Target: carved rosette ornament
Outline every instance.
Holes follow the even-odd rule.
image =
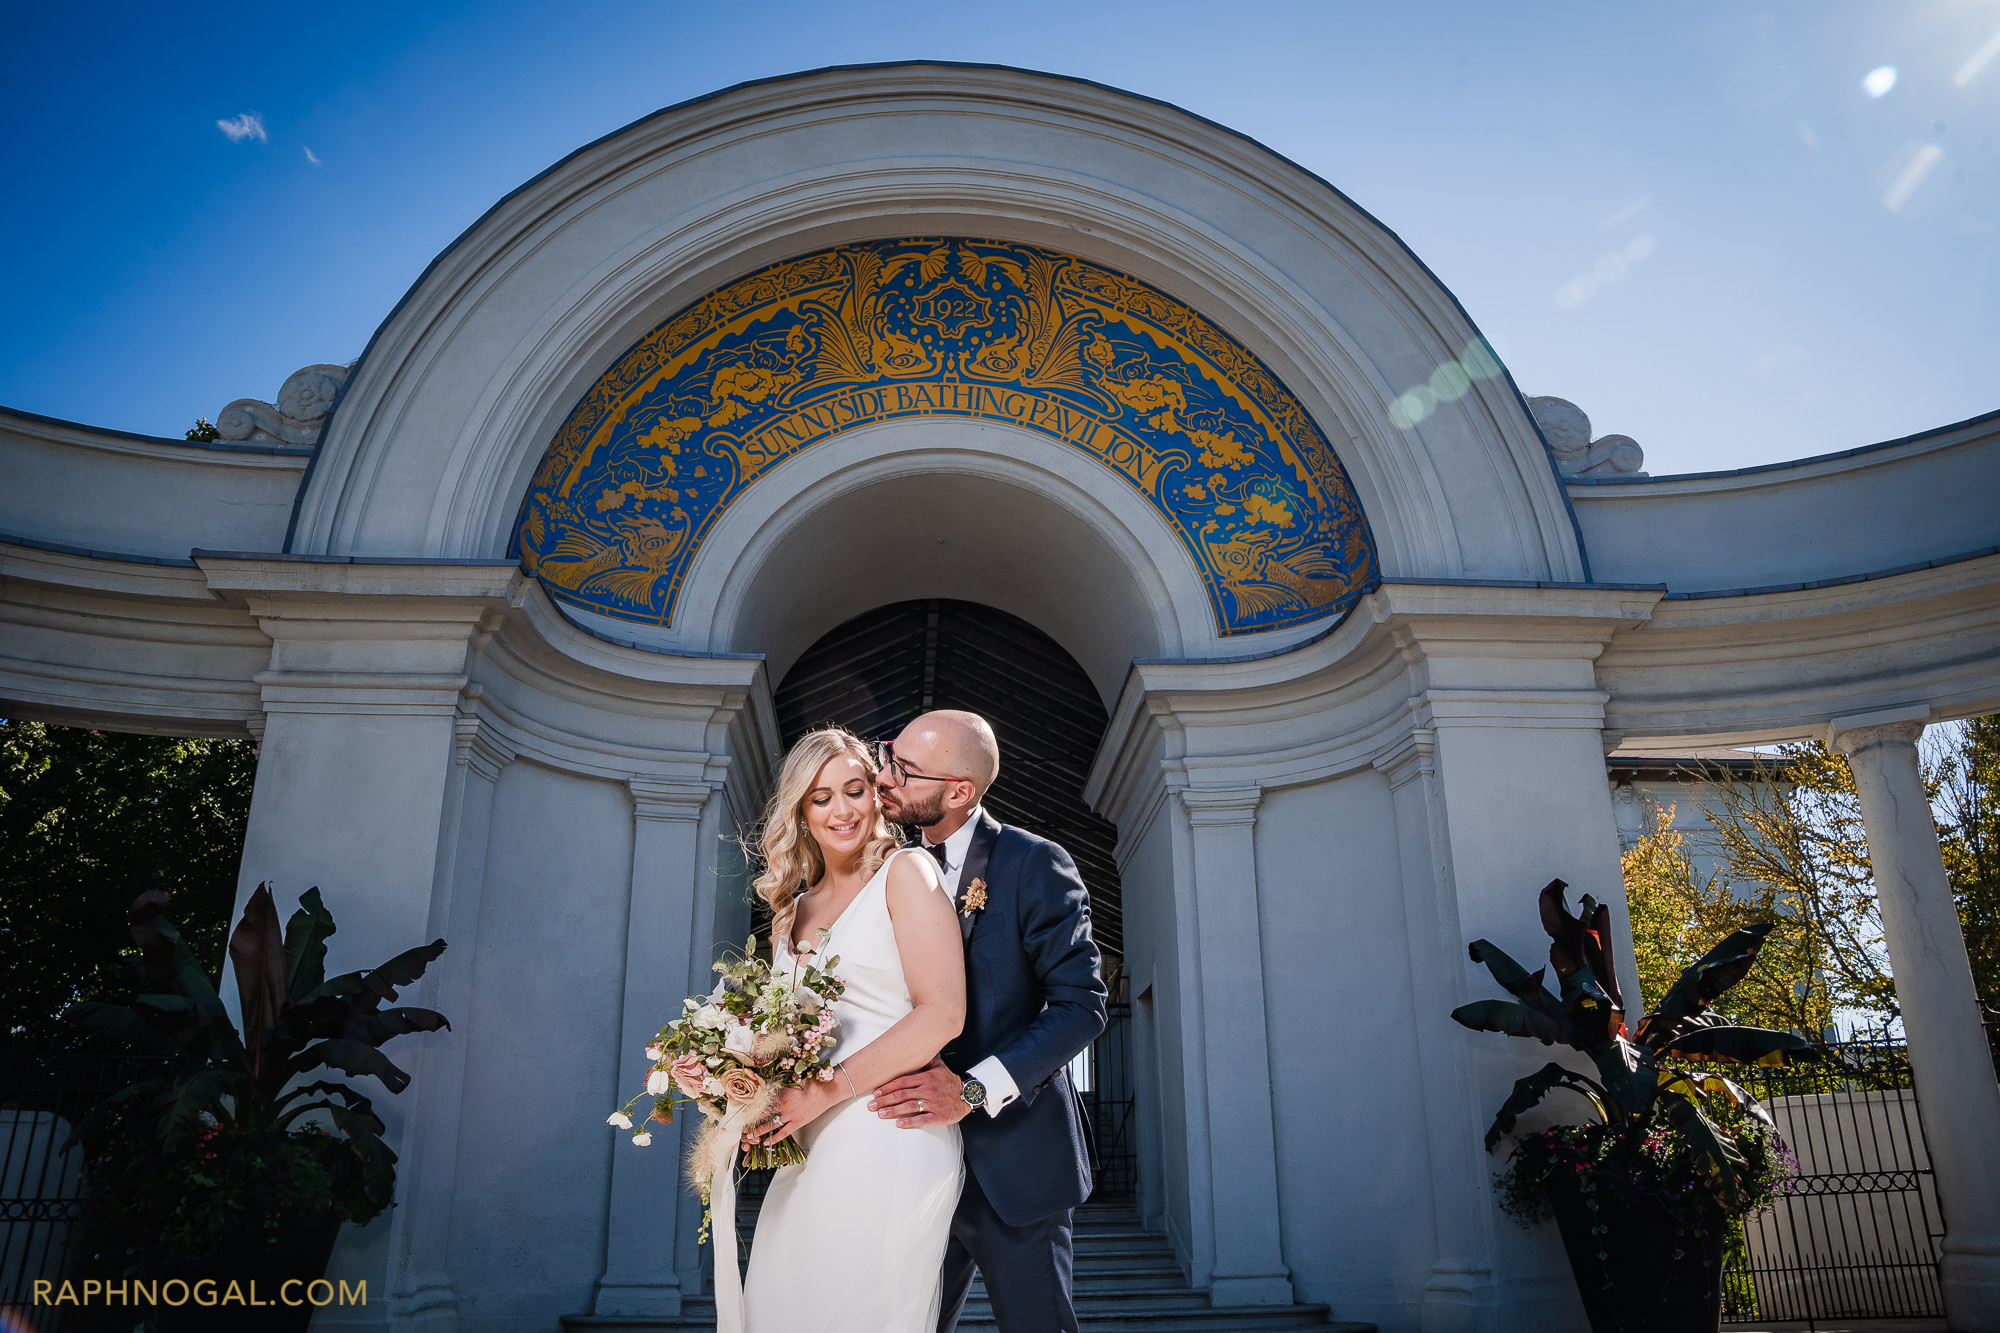
[[[294,372],[283,382],[275,404],[248,398],[231,401],[217,416],[215,425],[221,439],[244,442],[267,442],[309,446],[316,444],[327,416],[352,366],[316,363]]]

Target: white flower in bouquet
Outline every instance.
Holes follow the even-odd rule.
[[[616,1128],[625,1129],[631,1128],[633,1123],[630,1117],[622,1112],[614,1112],[607,1119],[607,1123]]]
[[[694,1013],[692,1021],[696,1027],[719,1030],[725,1027],[729,1020],[729,1015],[725,1011],[713,1004],[700,1006]]]
[[[727,1029],[723,1044],[724,1051],[747,1059],[755,1053],[757,1042],[757,1033],[746,1023],[738,1022]]]
[[[650,1131],[643,1131],[633,1136],[633,1142],[636,1146],[645,1147],[650,1146],[652,1141],[652,1135]]]
[[[818,1014],[825,1004],[825,998],[809,987],[799,985],[793,993],[796,1004],[804,1014]]]
[[[664,1050],[655,1042],[647,1046],[644,1053],[648,1060],[656,1062],[663,1058]]]
[[[666,1070],[654,1069],[648,1075],[646,1083],[646,1090],[649,1095],[656,1096],[668,1093],[672,1087],[671,1075]]]

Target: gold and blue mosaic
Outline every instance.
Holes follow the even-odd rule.
[[[882,419],[944,415],[1009,422],[1064,441],[1122,477],[1163,515],[1203,575],[1222,635],[1288,627],[1347,610],[1376,577],[1375,544],[1344,469],[1310,415],[1257,357],[1194,310],[1143,282],[1072,256],[1016,243],[935,237],[850,245],[775,264],[700,299],[639,341],[582,398],[554,438],[529,489],[515,533],[515,554],[555,597],[618,618],[666,625],[698,544],[733,500],[783,460],[835,434]]]

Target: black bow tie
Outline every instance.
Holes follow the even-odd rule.
[[[949,871],[949,863],[947,857],[946,844],[932,844],[925,840],[922,847],[936,858],[942,870]]]

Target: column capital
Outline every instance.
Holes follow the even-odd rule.
[[[1841,754],[1851,757],[1864,750],[1892,742],[1914,746],[1921,737],[1926,722],[1920,720],[1888,720],[1870,723],[1865,718],[1878,715],[1861,715],[1861,717],[1836,719],[1827,725],[1827,740],[1829,747]]]
[[[1254,824],[1258,807],[1261,801],[1262,789],[1256,786],[1225,788],[1182,787],[1178,794],[1193,826]]]
[[[1371,759],[1372,767],[1383,773],[1392,793],[1420,776],[1436,774],[1436,731],[1427,727],[1414,727]]]
[[[713,784],[640,778],[631,778],[627,784],[634,801],[635,818],[646,820],[658,820],[672,822],[694,822],[699,820],[714,789]]]

